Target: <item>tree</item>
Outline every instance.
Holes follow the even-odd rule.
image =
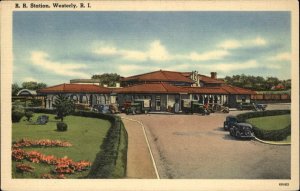
[[[105,84],[109,86],[115,86],[118,81],[119,83],[120,79],[120,75],[119,75],[115,73],[105,73],[100,75],[98,74],[93,75],[91,79],[100,79],[100,83],[103,85]]]
[[[290,79],[286,80],[280,80],[276,77],[267,77],[266,79],[260,76],[247,76],[243,74],[241,75],[233,75],[232,77],[228,76],[225,77],[225,82],[228,84],[239,87],[244,88],[245,88],[257,91],[268,91],[272,89],[272,87],[275,87],[279,85],[283,85],[284,89],[287,90],[291,88],[291,81]]]
[[[68,97],[67,96],[60,94],[56,97],[54,104],[53,105],[57,113],[57,117],[63,121],[63,118],[70,114],[71,113],[75,110],[75,105],[73,101],[74,100],[68,99]]]
[[[21,89],[17,83],[13,83],[12,86],[12,95],[15,96],[16,96],[20,89]]]
[[[37,85],[37,89],[36,90],[42,89],[47,87],[47,84],[43,83],[38,83]]]
[[[28,81],[30,82],[24,82],[22,83],[22,87],[23,89],[36,90],[41,89],[46,87],[48,86],[44,83],[39,83],[32,81]]]

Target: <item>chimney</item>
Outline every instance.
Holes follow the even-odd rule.
[[[217,79],[217,72],[211,72],[211,78],[213,79]]]

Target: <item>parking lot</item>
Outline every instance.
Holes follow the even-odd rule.
[[[177,114],[173,115],[161,114],[134,115],[126,116],[142,122],[145,128],[157,167],[158,172],[161,178],[170,178],[181,179],[186,178],[191,179],[195,178],[200,179],[285,179],[290,178],[291,152],[291,147],[288,145],[283,146],[266,144],[255,141],[243,140],[237,140],[231,137],[228,132],[222,130],[223,122],[228,114],[215,113],[208,116],[204,116],[195,114],[191,115],[183,115]],[[281,105],[268,105],[269,109],[289,108],[290,105],[283,104]],[[229,114],[236,115],[242,111],[231,111]]]

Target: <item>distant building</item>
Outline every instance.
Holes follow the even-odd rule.
[[[256,94],[255,92],[247,89],[226,85],[224,81],[217,78],[217,72],[211,72],[211,77],[199,74],[197,71],[189,72],[180,72],[159,70],[157,71],[121,78],[121,87],[110,87],[110,88],[97,85],[97,81],[93,80],[71,80],[71,84],[63,84],[42,89],[37,93],[44,95],[47,103],[46,108],[52,108],[52,104],[57,94],[65,94],[76,101],[78,104],[82,103],[91,106],[98,104],[104,104],[117,103],[121,106],[124,102],[133,101],[136,99],[150,99],[151,109],[154,111],[165,111],[172,110],[176,102],[181,110],[182,101],[187,99],[197,101],[204,104],[206,103],[217,104],[225,104],[231,107],[236,107],[237,104],[241,102],[250,102],[251,95]]]
[[[14,101],[18,100],[22,102],[24,102],[24,106],[35,106],[33,107],[44,106],[42,107],[46,106],[41,104],[43,104],[44,97],[37,94],[37,91],[33,90],[26,89],[22,89],[15,95],[17,96],[12,96],[12,101]],[[36,105],[31,102],[34,102],[34,100],[36,104],[37,102],[42,103]],[[40,101],[35,101],[38,100]]]

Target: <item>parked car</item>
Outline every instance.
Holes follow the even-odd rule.
[[[213,112],[225,113],[229,113],[229,108],[225,106],[218,104],[209,104],[209,108],[210,112],[211,112],[215,113]]]
[[[203,104],[196,102],[192,102],[191,109],[191,113],[198,113],[204,115],[210,115],[210,113],[208,109],[206,108],[205,107]]]
[[[137,114],[141,114],[142,112],[142,104],[140,103],[131,103],[131,105],[127,108],[125,112],[126,112],[127,116],[129,114],[133,114],[133,115]]]
[[[225,122],[224,120],[224,126],[223,124],[224,130],[228,131],[226,130],[229,130],[235,123],[239,122],[238,121],[236,117],[232,115],[228,115],[226,118]]]
[[[197,101],[192,101],[188,99],[184,99],[183,101],[182,99],[182,109],[184,113],[189,113],[193,114],[194,113],[198,113],[204,115],[209,115],[210,113],[207,107],[201,103],[200,103]]]
[[[131,105],[131,101],[127,101],[122,104],[124,105],[121,105],[119,109],[122,113],[126,113],[126,112]]]
[[[134,102],[136,104],[140,104],[142,114],[143,113],[148,113],[151,109],[151,99],[135,99]]]
[[[94,105],[92,109],[94,111],[105,114],[109,114],[111,113],[110,106],[111,105],[105,104],[96,104],[98,105]]]
[[[230,131],[230,135],[237,138],[253,138],[254,136],[252,125],[247,123],[236,123],[234,124],[233,124],[231,128],[228,130]]]
[[[242,102],[244,103],[240,103],[237,107],[239,110],[255,110],[256,107],[254,103],[248,103]]]
[[[267,104],[256,104],[256,110],[258,110],[265,111],[267,107]]]

